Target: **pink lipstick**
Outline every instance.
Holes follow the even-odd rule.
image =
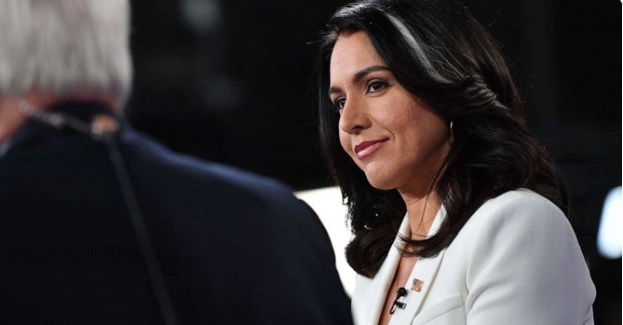
[[[366,141],[359,144],[355,146],[354,150],[357,156],[360,160],[362,160],[368,157],[378,150],[384,143],[387,140],[378,140],[374,141]]]

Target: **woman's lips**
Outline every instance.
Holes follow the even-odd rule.
[[[366,141],[359,144],[355,146],[354,150],[357,156],[360,160],[362,160],[368,157],[378,150],[384,143],[387,140],[377,140],[373,141]]]

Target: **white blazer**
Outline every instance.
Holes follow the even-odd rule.
[[[575,235],[566,217],[551,201],[529,190],[522,189],[506,193],[488,201],[477,210],[450,245],[435,257],[418,259],[405,287],[409,291],[402,301],[407,303],[403,310],[398,308],[392,316],[389,324],[442,325],[558,325],[593,324],[592,304],[596,293],[587,266]],[[380,315],[400,257],[398,246],[402,245],[398,236],[378,273],[373,279],[358,276],[352,298],[352,309],[356,325],[377,325]],[[438,213],[428,235],[435,234],[446,215],[443,206]],[[404,235],[409,227],[406,215],[398,232]],[[390,293],[393,299],[396,293]]]

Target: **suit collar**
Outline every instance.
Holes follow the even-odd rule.
[[[76,132],[67,127],[57,129],[51,126],[31,118],[26,121],[15,133],[11,138],[6,141],[0,149],[0,157],[7,155],[11,152],[22,147],[37,143],[56,133],[61,133]],[[45,109],[46,111],[64,114],[84,122],[89,123],[94,116],[104,114],[111,116],[118,120],[120,120],[111,109],[105,106],[95,102],[73,101],[62,101]]]
[[[406,288],[408,292],[405,302],[407,303],[405,309],[397,310],[390,320],[390,324],[409,324],[419,311],[422,304],[435,278],[445,251],[445,248],[438,255],[428,258],[420,258],[417,262],[407,282]],[[408,234],[409,228],[408,215],[405,215],[399,229],[398,234],[383,264],[374,278],[370,286],[371,297],[368,306],[370,306],[368,315],[363,324],[368,325],[377,325],[381,313],[385,303],[389,288],[392,282],[401,256],[400,251],[404,246],[404,242],[399,238]],[[446,212],[443,205],[439,210],[428,233],[429,237],[436,234],[441,224],[445,218]],[[421,281],[421,288],[419,292],[413,289],[413,280]]]

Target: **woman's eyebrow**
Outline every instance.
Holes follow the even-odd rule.
[[[373,72],[380,71],[389,71],[389,67],[378,65],[374,65],[376,66],[371,66],[363,69],[355,74],[352,79],[352,82],[355,83],[359,82],[362,79],[369,74]]]
[[[389,68],[385,66],[379,65],[374,65],[376,66],[371,66],[363,69],[354,74],[352,81],[353,84],[357,83],[363,79],[365,77],[371,73],[378,71],[389,71]],[[330,87],[329,90],[329,95],[341,92],[341,89],[337,87]]]

